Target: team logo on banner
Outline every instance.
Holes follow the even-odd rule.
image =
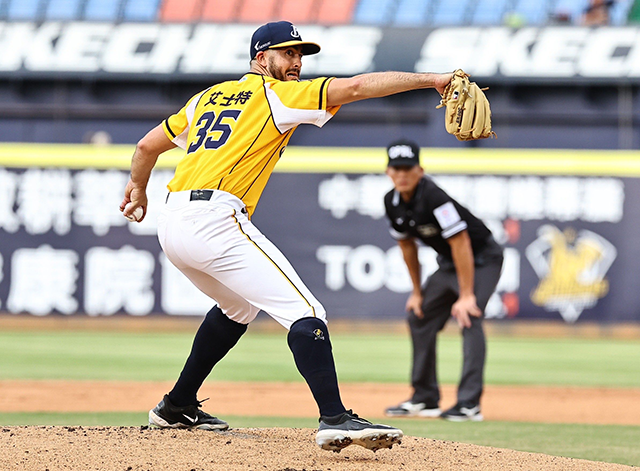
[[[544,225],[538,229],[538,238],[526,248],[526,255],[541,281],[531,294],[531,299],[533,303],[550,311],[558,311],[566,322],[573,323],[578,319],[584,309],[592,307],[609,292],[609,283],[605,276],[617,254],[616,248],[608,241],[599,235],[587,230],[576,231],[570,228],[563,231],[552,225]]]

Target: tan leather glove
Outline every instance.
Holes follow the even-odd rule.
[[[469,81],[469,75],[459,68],[454,72],[450,82],[445,89],[438,108],[446,107],[445,114],[445,126],[448,133],[455,135],[458,140],[463,141],[496,137],[496,133],[492,131],[490,104],[483,91],[476,83]]]

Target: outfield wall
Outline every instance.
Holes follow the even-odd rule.
[[[640,252],[636,239],[640,216],[640,152],[532,150],[423,149],[423,166],[448,192],[484,220],[505,248],[505,265],[497,293],[487,306],[486,317],[500,319],[561,319],[565,321],[640,322],[640,292],[636,286],[636,267]],[[162,156],[147,189],[150,201],[147,220],[140,224],[128,223],[118,211],[133,146],[90,147],[86,146],[0,144],[0,311],[25,312],[40,316],[55,313],[106,316],[121,312],[136,316],[158,313],[173,315],[201,315],[212,305],[164,257],[155,236],[155,221],[166,194],[165,187],[181,154],[175,150]],[[382,198],[391,185],[384,173],[385,155],[383,148],[291,148],[286,152],[264,194],[252,221],[284,252],[333,319],[381,319],[401,318],[410,283],[400,252],[388,234]],[[420,257],[425,277],[436,268],[434,252],[421,247]]]

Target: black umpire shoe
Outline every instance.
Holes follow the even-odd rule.
[[[386,425],[374,424],[359,417],[350,410],[333,417],[321,416],[319,428],[316,438],[316,443],[323,449],[338,452],[349,445],[356,444],[373,451],[384,448],[391,448],[395,444],[400,444],[404,433],[400,430]]]
[[[441,414],[441,418],[451,421],[455,422],[474,421],[478,422],[484,420],[481,410],[479,405],[469,405],[457,404]]]
[[[181,407],[173,405],[166,394],[158,405],[153,409],[149,411],[149,425],[161,428],[193,428],[207,430],[225,430],[229,427],[226,422],[210,415],[200,409],[201,405],[203,401],[198,401],[198,404]]]

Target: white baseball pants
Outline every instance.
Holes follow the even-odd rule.
[[[288,330],[295,320],[305,317],[316,317],[326,322],[326,312],[304,284],[284,255],[253,225],[246,215],[244,203],[238,198],[224,191],[214,190],[210,200],[190,200],[191,191],[171,192],[158,219],[158,235],[160,244],[168,259],[204,293],[217,302],[222,312],[235,322],[248,325],[262,309]]]

